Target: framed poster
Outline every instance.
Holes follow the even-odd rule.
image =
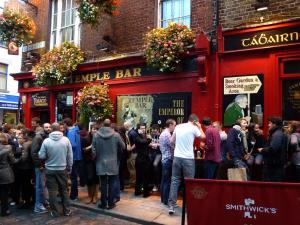
[[[283,80],[282,87],[282,107],[283,119],[286,120],[300,120],[300,79],[296,79],[292,80]]]
[[[241,118],[246,118],[248,122],[258,123],[261,126],[263,126],[264,99],[263,75],[261,73],[256,75],[249,75],[231,76],[227,76],[223,78],[223,126],[228,127],[234,125],[237,120]]]
[[[146,94],[122,95],[117,96],[117,123],[122,124],[127,121],[130,121],[135,128],[138,123],[146,123],[148,128],[153,124],[157,124],[164,128],[165,123],[167,119],[174,119],[178,123],[182,123],[187,121],[188,117],[191,113],[191,93],[187,92],[176,92],[174,93],[168,93]]]

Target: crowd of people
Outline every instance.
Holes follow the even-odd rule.
[[[6,216],[10,214],[9,205],[16,205],[20,209],[27,209],[33,207],[34,213],[45,213],[50,211],[51,216],[58,217],[61,213],[68,217],[72,213],[69,206],[69,200],[78,201],[78,186],[87,186],[88,198],[87,204],[96,204],[98,200],[98,189],[101,195],[98,207],[109,210],[114,208],[119,200],[121,191],[128,187],[134,188],[134,195],[146,198],[153,192],[159,192],[161,197],[161,203],[168,206],[170,215],[175,213],[178,191],[184,178],[195,178],[196,160],[203,162],[203,176],[196,178],[217,179],[227,179],[227,168],[245,168],[247,180],[279,182],[283,181],[300,182],[300,121],[291,121],[285,129],[279,117],[268,117],[268,135],[264,134],[258,124],[248,124],[246,119],[239,119],[233,127],[226,133],[218,121],[213,122],[207,117],[202,119],[201,124],[197,115],[191,114],[186,123],[176,125],[176,120],[168,119],[163,130],[155,124],[149,128],[144,124],[133,125],[130,121],[125,122],[123,126],[118,126],[107,119],[98,124],[94,124],[90,129],[67,118],[61,123],[44,123],[30,130],[21,125],[14,127],[9,124],[3,124],[0,129],[0,189],[1,215]],[[57,201],[57,197],[61,197],[61,207]]]

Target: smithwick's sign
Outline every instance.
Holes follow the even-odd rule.
[[[300,200],[299,184],[284,183],[244,182],[190,179],[186,179],[186,197],[188,224],[199,225],[215,225],[220,223],[224,225],[299,225],[299,220]],[[198,215],[201,211],[201,216]]]
[[[259,48],[272,47],[288,45],[293,44],[300,44],[300,25],[295,27],[289,27],[281,28],[273,30],[268,30],[256,32],[240,34],[236,35],[227,35],[229,36],[224,35],[224,51],[246,50],[248,49]]]

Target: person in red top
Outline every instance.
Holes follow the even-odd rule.
[[[221,141],[220,134],[217,128],[216,128],[212,126],[210,118],[206,117],[208,118],[203,118],[202,123],[205,127],[206,129],[205,133],[206,137],[206,147],[207,145],[206,152],[204,162],[204,177],[207,179],[215,179],[218,166],[221,161]]]

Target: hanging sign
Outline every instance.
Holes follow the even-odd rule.
[[[252,119],[252,122],[257,123],[261,126],[263,125],[263,87],[263,77],[262,73],[257,75],[228,76],[223,78],[223,120],[224,126],[231,126],[235,124],[236,120],[242,118],[246,118],[249,123]]]
[[[31,107],[48,107],[49,105],[49,93],[47,92],[39,92],[41,93],[36,93],[31,96]]]

